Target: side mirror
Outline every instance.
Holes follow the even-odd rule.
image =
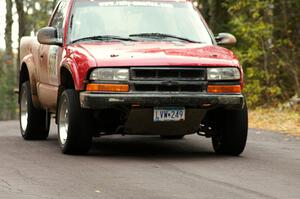
[[[41,29],[40,29],[37,34],[37,40],[38,40],[40,44],[51,45],[55,45],[62,46],[63,43],[61,38],[60,40],[57,35],[57,29],[53,27],[45,27]]]
[[[217,42],[218,45],[235,45],[237,41],[234,35],[233,35],[229,33],[219,33],[215,38]]]

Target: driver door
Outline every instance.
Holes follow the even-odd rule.
[[[53,45],[45,45],[41,44],[39,47],[39,58],[38,77],[39,75],[38,92],[40,101],[45,107],[50,108],[55,108],[56,104],[56,100],[59,83],[58,76],[58,72],[62,58],[63,50],[63,46]],[[57,7],[54,14],[51,19],[49,26],[57,28],[57,35],[59,39],[63,41],[64,31],[65,18],[68,4],[67,1],[62,1]]]

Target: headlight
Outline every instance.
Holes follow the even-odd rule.
[[[207,79],[210,80],[239,80],[241,77],[240,72],[238,68],[208,68],[207,71]]]
[[[128,81],[129,79],[129,70],[127,69],[115,69],[101,68],[97,68],[99,69],[94,69],[90,75],[90,80],[99,81]]]

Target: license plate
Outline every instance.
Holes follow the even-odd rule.
[[[179,107],[165,107],[167,108],[161,107],[155,107],[154,109],[154,113],[153,118],[154,122],[158,122],[175,121],[181,121],[185,120],[185,108]]]

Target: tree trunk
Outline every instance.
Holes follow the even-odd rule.
[[[4,56],[4,62],[0,77],[1,82],[0,89],[1,96],[0,97],[1,104],[0,111],[0,119],[4,120],[13,119],[15,115],[15,104],[14,97],[12,94],[13,89],[15,80],[14,78],[10,79],[12,75],[15,75],[13,66],[14,64],[14,59],[12,45],[12,26],[13,22],[12,9],[12,0],[6,0],[6,19],[5,36],[5,40],[6,50]]]
[[[12,65],[13,63],[13,58],[12,41],[12,26],[13,22],[12,13],[12,0],[6,0],[6,19],[5,36],[6,53],[5,59],[5,63],[8,64]]]
[[[198,3],[201,13],[204,17],[209,26],[212,30],[214,33],[223,32],[228,29],[227,28],[228,24],[226,22],[228,15],[227,9],[222,5],[223,0],[198,0]]]
[[[210,11],[209,13],[210,17],[210,18],[208,22],[210,27],[211,27],[214,32],[216,32],[216,31],[218,24],[218,15],[219,9],[218,9],[220,5],[218,1],[219,0],[215,0],[211,2]]]
[[[15,0],[17,11],[18,16],[19,20],[18,22],[19,28],[19,35],[18,42],[20,46],[20,43],[21,37],[26,35],[29,34],[26,28],[26,16],[24,11],[24,7],[23,0]],[[19,57],[20,53],[20,49],[18,46],[18,53],[17,66],[20,66],[20,62]]]
[[[294,70],[293,72],[295,84],[295,92],[297,97],[300,98],[300,84],[299,79],[298,70]]]

